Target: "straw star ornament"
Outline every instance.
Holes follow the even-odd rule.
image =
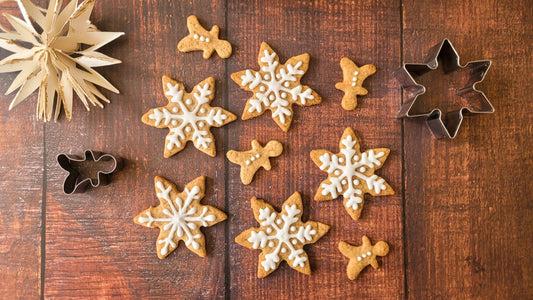
[[[117,89],[92,68],[122,63],[121,61],[104,55],[97,50],[125,33],[119,32],[101,32],[89,21],[94,5],[94,0],[86,0],[79,4],[77,0],[70,1],[61,11],[63,0],[50,0],[47,10],[40,7],[27,0],[17,0],[23,19],[4,14],[13,29],[12,31],[0,26],[0,47],[13,53],[0,62],[0,73],[19,72],[5,94],[9,94],[19,89],[11,103],[9,109],[11,109],[29,97],[38,88],[37,118],[47,121],[52,119],[57,120],[62,107],[67,118],[71,120],[74,91],[89,111],[89,104],[103,107],[102,101],[109,103],[108,99],[98,90],[97,86],[119,93]]]

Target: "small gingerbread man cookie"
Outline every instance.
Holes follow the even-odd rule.
[[[266,170],[271,170],[270,157],[276,157],[282,154],[283,148],[282,144],[276,140],[269,141],[265,147],[262,147],[260,143],[256,140],[252,140],[252,149],[248,151],[238,151],[232,150],[228,151],[227,156],[230,161],[241,166],[240,176],[242,183],[246,185],[250,184],[255,174],[260,167],[262,167]]]
[[[218,39],[219,31],[219,27],[216,25],[209,31],[200,25],[196,16],[192,15],[187,18],[187,26],[189,31],[189,35],[182,39],[178,44],[179,51],[183,52],[187,52],[199,50],[203,50],[203,58],[208,59],[215,50],[221,58],[228,58],[232,52],[232,48],[230,42]]]
[[[379,266],[379,265],[376,259],[377,256],[386,256],[389,251],[389,247],[387,243],[382,240],[374,245],[373,246],[367,236],[362,236],[362,246],[353,246],[343,241],[339,242],[339,249],[342,254],[350,259],[347,269],[347,275],[350,280],[355,280],[359,274],[366,266],[370,265],[376,270]]]
[[[342,107],[346,110],[354,110],[357,105],[357,95],[368,95],[368,90],[362,87],[363,81],[368,77],[376,72],[376,68],[374,65],[370,64],[359,67],[351,60],[345,57],[341,59],[340,65],[343,71],[343,82],[336,83],[335,87],[340,90],[346,92],[342,100]]]

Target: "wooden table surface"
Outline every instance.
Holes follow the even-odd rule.
[[[465,298],[524,299],[533,297],[533,224],[532,219],[533,117],[532,85],[533,7],[531,0],[427,1],[398,0],[393,1],[233,1],[99,0],[91,20],[102,30],[127,32],[103,51],[124,61],[119,65],[99,69],[122,93],[118,95],[107,93],[112,102],[102,110],[97,108],[88,113],[76,99],[73,120],[44,123],[34,117],[36,95],[10,112],[8,108],[11,96],[0,96],[0,298],[122,297],[127,298],[300,298]],[[218,156],[210,158],[190,145],[172,158],[163,159],[163,143],[167,131],[143,125],[140,117],[150,108],[165,104],[160,77],[166,74],[183,82],[188,89],[208,76],[216,77],[216,97],[212,103],[240,116],[249,94],[230,80],[230,73],[249,68],[256,69],[260,42],[267,41],[284,60],[307,51],[311,57],[310,68],[302,80],[324,97],[321,105],[297,109],[291,129],[286,134],[275,125],[269,114],[247,121],[238,120],[214,131]],[[434,140],[422,120],[398,120],[394,118],[403,100],[402,89],[390,73],[406,62],[421,62],[428,49],[448,37],[461,55],[461,63],[488,58],[494,62],[483,83],[477,85],[495,105],[495,114],[467,117],[455,140]],[[298,273],[284,263],[265,279],[256,279],[258,252],[237,245],[233,239],[242,231],[256,224],[248,201],[253,195],[267,200],[277,208],[295,191],[303,193],[304,217],[331,225],[331,231],[315,244],[306,247],[313,271],[311,276]],[[163,261],[157,258],[154,246],[158,231],[133,224],[133,217],[149,206],[158,204],[152,181],[157,174],[177,183],[180,190],[189,181],[203,174],[208,177],[204,202],[226,211],[229,220],[203,230],[207,240],[207,257],[202,259],[181,245]],[[310,150],[324,148],[337,152],[339,138],[348,125],[354,129],[364,149],[388,146],[392,152],[384,167],[377,172],[396,190],[395,196],[367,197],[362,219],[353,222],[342,206],[342,201],[317,202],[312,199],[325,174],[310,161]],[[65,175],[54,158],[61,152],[80,154],[86,149],[100,150],[122,157],[127,163],[109,185],[74,196],[63,195],[61,185]],[[195,14],[204,26],[220,25],[221,35],[233,44],[233,55],[224,61],[215,55],[204,61],[201,52],[178,53],[176,43],[187,34],[186,16]],[[248,150],[252,138],[265,142],[274,138],[284,144],[284,154],[273,161],[272,171],[260,170],[250,186],[241,185],[238,166],[228,162],[224,154],[230,149]],[[367,269],[352,283],[344,273],[348,260],[336,249],[340,239],[358,244],[363,235],[390,243],[391,251],[377,270]],[[343,76],[338,62],[345,55],[359,64],[375,63],[378,72],[364,82],[370,94],[359,98],[359,106],[352,112],[341,109],[342,92],[333,87]],[[14,1],[0,3],[1,12],[19,14]],[[0,75],[0,91],[6,91],[15,74]],[[2,59],[9,53],[0,51]]]

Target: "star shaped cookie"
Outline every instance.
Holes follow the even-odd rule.
[[[371,149],[361,153],[359,144],[355,135],[352,129],[348,127],[345,130],[339,145],[340,149],[340,153],[334,154],[326,150],[312,150],[311,157],[314,163],[322,170],[328,173],[328,178],[321,183],[314,198],[316,200],[331,200],[336,198],[341,195],[344,197],[344,205],[347,211],[354,220],[358,220],[360,216],[363,206],[364,194],[368,193],[374,196],[393,195],[394,191],[384,179],[374,174],[376,170],[382,167],[389,154],[390,150],[386,148]]]
[[[341,105],[346,110],[354,110],[357,106],[357,95],[368,95],[368,90],[362,87],[363,81],[368,77],[376,72],[376,68],[374,65],[370,64],[359,67],[351,60],[347,57],[342,58],[340,63],[343,73],[343,82],[336,83],[335,87],[345,93]]]
[[[195,86],[191,93],[187,93],[182,83],[176,81],[167,76],[163,76],[163,89],[169,103],[165,106],[152,109],[143,116],[142,120],[145,124],[159,128],[169,128],[170,131],[166,138],[165,144],[164,157],[168,158],[184,149],[188,141],[192,141],[195,147],[201,151],[211,156],[216,156],[216,150],[214,137],[210,131],[210,127],[220,127],[235,120],[236,116],[230,112],[218,107],[211,107],[210,102],[214,99],[215,81],[213,77],[209,77]]]
[[[263,42],[261,46],[258,61],[260,67],[259,71],[249,70],[245,70],[231,74],[232,80],[236,82],[240,88],[248,91],[253,92],[253,96],[248,100],[242,115],[242,120],[247,120],[261,115],[267,110],[271,110],[273,119],[283,131],[288,131],[293,119],[293,110],[292,105],[308,106],[321,103],[322,99],[317,93],[307,86],[301,84],[300,81],[302,77],[307,71],[310,59],[308,53],[290,58],[285,64],[280,64],[278,56],[267,43]]]
[[[237,243],[249,249],[261,249],[262,252],[259,257],[258,272],[258,278],[265,277],[277,269],[280,263],[284,260],[288,263],[290,267],[305,274],[310,274],[311,270],[307,254],[303,249],[303,245],[314,243],[329,231],[329,226],[321,223],[312,221],[302,222],[301,218],[303,210],[301,198],[299,193],[295,192],[283,204],[281,213],[279,213],[270,205],[264,201],[253,197],[251,203],[255,219],[261,224],[259,228],[253,227],[243,232],[234,239]]]
[[[187,26],[189,33],[189,35],[183,38],[178,44],[178,50],[182,52],[187,52],[201,50],[203,51],[203,58],[208,60],[214,51],[222,58],[228,58],[232,52],[232,47],[229,42],[218,38],[219,32],[219,27],[216,25],[209,31],[200,25],[196,16],[192,15],[187,18]]]
[[[389,251],[389,247],[387,243],[382,240],[374,245],[373,246],[367,236],[363,236],[361,246],[353,246],[343,241],[339,242],[339,251],[345,256],[350,259],[347,268],[347,275],[350,280],[355,280],[363,269],[370,265],[376,270],[379,266],[379,265],[376,259],[377,256],[386,256]]]
[[[252,140],[252,149],[247,151],[238,151],[232,150],[228,151],[227,156],[230,161],[241,166],[240,176],[242,183],[246,185],[250,184],[255,174],[260,167],[262,167],[266,170],[271,170],[270,157],[276,157],[282,154],[283,146],[279,141],[269,141],[265,147],[262,147],[260,143],[256,140]]]
[[[205,242],[204,236],[200,230],[200,227],[208,227],[218,223],[228,218],[225,213],[211,206],[200,204],[200,200],[204,197],[205,185],[205,177],[201,176],[188,183],[183,192],[179,192],[175,185],[164,178],[157,176],[155,179],[155,190],[160,203],[157,207],[151,207],[147,209],[134,218],[134,222],[141,225],[152,228],[159,227],[160,233],[156,243],[158,258],[163,259],[176,249],[180,240],[184,241],[186,246],[193,252],[202,257],[206,257]]]

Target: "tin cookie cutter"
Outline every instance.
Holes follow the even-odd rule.
[[[483,80],[491,64],[491,60],[472,61],[461,67],[459,60],[459,55],[448,38],[443,41],[429,50],[423,63],[419,64],[412,63],[403,65],[400,69],[396,70],[393,74],[407,94],[407,99],[402,105],[395,118],[401,118],[426,117],[426,123],[434,137],[438,139],[446,137],[451,139],[455,138],[462,122],[464,113],[476,114],[483,113],[494,113],[494,108],[483,92],[476,89],[475,85]],[[431,76],[430,73],[438,73],[439,62],[444,76],[452,78],[460,77],[458,87],[453,85],[453,81],[437,83],[448,92],[448,103],[435,105],[431,101],[440,96],[441,98],[445,95],[439,94],[434,97],[428,96],[426,87],[419,82],[426,76]],[[450,98],[459,99],[460,108],[443,113],[439,106],[454,106]]]
[[[73,156],[62,153],[57,156],[57,160],[61,168],[62,168],[69,173],[63,183],[63,192],[69,195],[75,193],[83,193],[89,186],[95,188],[99,186],[108,184],[110,179],[110,175],[116,171],[122,168],[122,160],[119,158],[115,158],[113,155],[91,150],[86,150],[84,153],[84,157]]]

